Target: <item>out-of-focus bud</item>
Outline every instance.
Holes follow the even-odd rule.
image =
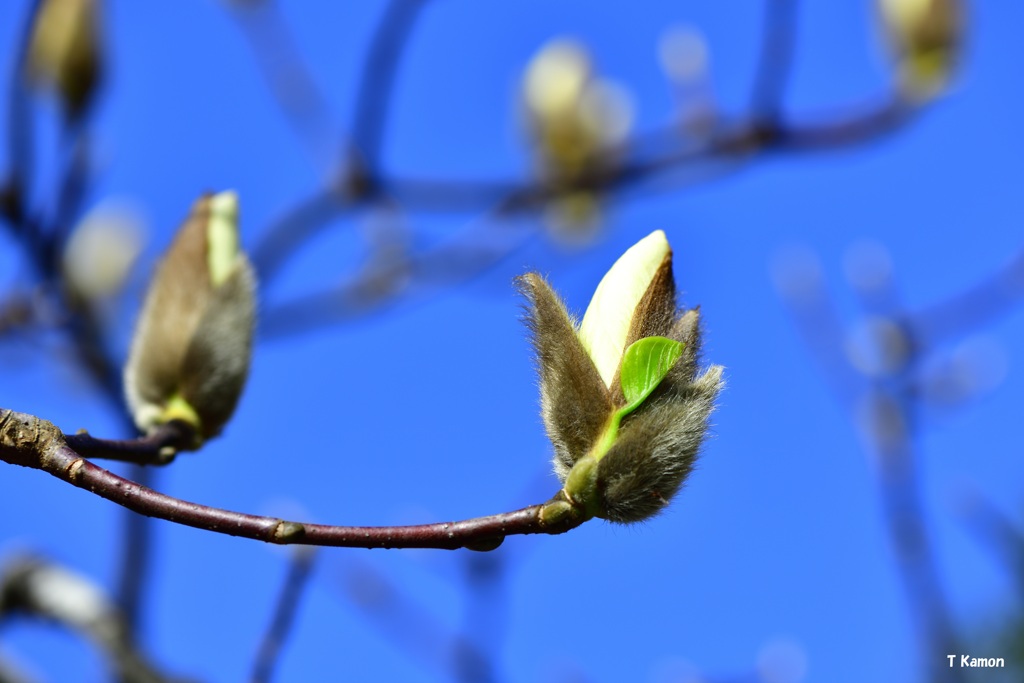
[[[237,196],[230,191],[199,199],[159,266],[151,284],[135,332],[125,372],[125,386],[128,403],[137,426],[146,432],[174,419],[191,424],[203,441],[217,435],[233,413],[247,377],[255,319],[255,280],[251,265],[239,245]]]
[[[658,46],[659,61],[665,73],[674,83],[689,84],[705,81],[708,75],[709,51],[704,35],[695,27],[680,25],[671,27],[661,35]]]
[[[934,97],[946,88],[959,59],[964,28],[964,11],[963,0],[877,0],[885,34],[899,71],[900,84],[906,95],[918,100]]]
[[[547,431],[554,445],[554,469],[564,486],[562,496],[585,514],[623,523],[642,521],[660,512],[677,492],[691,469],[708,428],[708,420],[722,383],[722,366],[713,366],[698,374],[700,339],[699,311],[677,309],[671,251],[663,232],[656,231],[628,250],[602,279],[578,328],[557,295],[540,275],[531,272],[520,279],[520,285],[531,302],[528,323],[532,331],[540,375],[542,413]]]
[[[662,34],[658,46],[658,55],[661,66],[673,89],[677,103],[679,119],[683,132],[696,135],[708,134],[714,125],[716,116],[716,105],[711,87],[709,47],[703,34],[694,27],[682,25],[671,27]]]
[[[854,368],[869,377],[880,378],[894,375],[904,370],[914,354],[913,341],[906,327],[896,320],[880,316],[870,316],[852,328],[846,339],[845,349],[847,358]]]
[[[632,106],[628,94],[619,86],[595,75],[589,54],[581,44],[567,39],[556,39],[545,45],[528,65],[522,84],[522,95],[526,120],[544,178],[556,189],[574,185],[584,179],[596,179],[612,170],[617,162],[613,152],[626,138],[632,123]],[[593,227],[601,215],[597,193],[580,188],[556,200],[548,216],[557,228],[563,229],[560,236],[571,241],[588,237],[587,228]]]
[[[86,109],[96,91],[101,78],[102,66],[98,9],[98,0],[43,0],[34,25],[28,60],[28,74],[32,80],[45,87],[51,88],[59,94],[68,117],[73,120]]]
[[[806,651],[800,643],[790,638],[782,637],[770,640],[760,650],[757,657],[757,669],[760,675],[760,680],[766,683],[801,683],[806,677],[808,666]]]
[[[64,279],[70,292],[81,300],[94,301],[108,297],[119,291],[143,247],[143,229],[140,219],[125,207],[112,204],[103,204],[92,210],[79,224],[71,235],[64,249],[62,267]]]
[[[110,635],[117,635],[119,617],[116,607],[103,593],[101,589],[84,576],[37,557],[26,556],[16,558],[9,562],[0,579],[0,612],[12,612],[19,611],[53,620],[61,624],[79,629],[90,634],[106,631],[116,631]]]

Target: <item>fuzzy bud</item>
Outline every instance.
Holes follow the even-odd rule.
[[[878,7],[886,37],[899,69],[900,85],[907,94],[915,99],[926,99],[935,96],[946,87],[960,56],[965,13],[962,0],[878,0]]]
[[[34,24],[28,59],[28,74],[34,82],[57,91],[69,118],[76,118],[88,105],[95,93],[101,77],[102,67],[97,0],[43,0]]]
[[[612,150],[625,139],[632,122],[632,107],[629,97],[621,87],[595,74],[590,57],[584,46],[572,40],[556,39],[543,46],[527,67],[522,84],[522,100],[526,124],[532,139],[541,170],[546,180],[556,186],[572,185],[587,177],[595,177],[610,170],[609,164],[614,162]],[[580,242],[580,233],[596,225],[600,215],[599,197],[593,191],[578,189],[556,199],[546,215],[562,230],[560,237]]]
[[[239,245],[237,196],[230,191],[200,198],[155,272],[137,325],[125,371],[125,387],[128,403],[137,426],[145,432],[174,419],[190,423],[203,441],[218,434],[235,409],[248,373],[255,319],[255,278],[250,263]]]
[[[676,494],[691,469],[708,428],[708,420],[722,383],[722,366],[714,366],[698,373],[700,342],[699,309],[677,309],[671,251],[663,232],[656,231],[626,252],[600,282],[581,324],[577,326],[560,299],[541,276],[532,272],[520,278],[520,285],[531,304],[528,318],[539,368],[543,420],[554,447],[554,465],[565,495],[587,514],[622,523],[641,521],[659,513]]]

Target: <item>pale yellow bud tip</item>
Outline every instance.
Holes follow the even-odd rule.
[[[527,70],[524,83],[524,95],[527,106],[536,115],[546,118],[560,116],[572,111],[577,105],[584,92],[591,70],[589,58],[585,49],[579,43],[565,39],[553,41],[544,47],[531,62]]]
[[[937,96],[947,87],[959,60],[964,29],[964,0],[877,0],[882,22],[897,63],[901,87],[906,95],[916,100],[926,100]]]
[[[886,20],[906,31],[911,30],[926,19],[932,3],[931,0],[879,0],[879,6]]]
[[[636,307],[644,296],[664,260],[672,253],[664,231],[657,230],[640,241],[624,253],[605,275],[597,287],[579,328],[579,338],[593,361],[606,385],[610,386],[625,349],[625,344]]]
[[[233,272],[239,252],[238,213],[238,198],[236,192],[226,191],[213,196],[209,203],[210,213],[207,231],[208,248],[207,255],[210,277],[214,287],[222,284]]]

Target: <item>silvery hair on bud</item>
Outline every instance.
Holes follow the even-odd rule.
[[[602,500],[600,517],[616,522],[627,523],[644,520],[663,510],[690,473],[706,434],[715,399],[723,386],[721,366],[711,366],[698,376],[701,339],[699,308],[682,311],[676,308],[674,283],[669,267],[662,270],[639,305],[625,344],[650,336],[663,336],[683,343],[683,354],[652,394],[634,411],[623,419],[615,443],[597,465],[597,487]],[[573,321],[561,300],[542,277],[532,272],[518,279],[519,287],[530,300],[526,321],[531,331],[540,378],[542,417],[555,450],[554,471],[563,482],[575,463],[590,452],[602,434],[611,414],[624,403],[617,372],[611,389],[607,388],[577,335]]]
[[[602,517],[614,522],[627,523],[641,521],[660,513],[678,492],[692,469],[709,427],[709,417],[714,408],[714,402],[723,385],[723,366],[711,366],[702,375],[684,383],[667,379],[638,410],[624,419],[615,443],[597,465],[597,485],[603,499]]]
[[[223,282],[213,284],[207,257],[209,245],[208,225],[211,218],[211,197],[207,195],[198,200],[159,266],[150,285],[136,328],[125,372],[125,388],[129,406],[139,428],[147,432],[160,421],[171,397],[178,396],[189,404],[201,421],[201,433],[204,440],[218,434],[235,409],[247,376],[255,321],[255,275],[243,251],[238,251]]]
[[[539,373],[542,417],[549,437],[554,445],[553,463],[556,474],[563,482],[574,464],[587,453],[600,436],[614,407],[609,392],[577,335],[574,322],[559,297],[540,274],[529,273],[517,279],[517,285],[530,302],[525,321],[531,333]]]

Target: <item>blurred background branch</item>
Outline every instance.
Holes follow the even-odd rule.
[[[958,64],[963,20],[961,4],[946,0],[916,4],[937,8],[922,30],[881,16],[893,56],[893,80],[884,91],[838,107],[794,106],[788,98],[800,60],[801,13],[811,9],[795,0],[765,0],[761,17],[760,47],[745,108],[733,113],[710,95],[706,46],[693,34],[668,49],[666,73],[681,106],[661,123],[635,131],[628,100],[597,68],[593,54],[579,41],[558,38],[540,49],[524,70],[519,96],[534,172],[496,177],[431,175],[392,170],[384,159],[414,37],[427,16],[428,0],[394,0],[384,4],[357,70],[349,130],[340,135],[330,96],[306,58],[287,11],[270,1],[234,1],[228,8],[272,97],[319,173],[323,186],[311,188],[262,230],[251,252],[267,297],[261,321],[264,339],[296,336],[353,321],[405,301],[423,302],[493,270],[530,245],[538,234],[577,247],[598,241],[594,227],[610,203],[695,189],[766,161],[870,146],[919,121]],[[951,377],[951,368],[978,370],[948,350],[1018,309],[1024,290],[1024,258],[1020,253],[973,285],[930,306],[910,309],[896,291],[886,255],[875,249],[855,260],[849,276],[861,309],[851,325],[824,288],[822,272],[812,253],[791,254],[776,278],[801,336],[873,457],[881,509],[921,648],[925,681],[971,681],[960,669],[943,668],[946,653],[960,651],[967,640],[946,595],[921,482],[929,415],[934,405],[968,406],[987,385]],[[96,117],[111,60],[100,0],[37,0],[26,5],[7,93],[7,155],[0,214],[26,265],[25,285],[0,294],[0,337],[58,331],[127,437],[136,431],[124,408],[121,374],[121,327],[106,314],[106,301],[69,273],[68,260],[83,250],[73,241],[86,225],[85,209],[101,190]],[[500,660],[509,578],[503,553],[465,558],[462,577],[454,580],[468,595],[463,627],[451,630],[369,564],[347,564],[343,584],[368,622],[439,675],[461,683],[502,681]],[[146,518],[126,512],[121,523],[119,568],[106,626],[88,627],[42,609],[30,581],[43,571],[67,572],[42,561],[8,563],[7,604],[80,630],[107,652],[121,681],[168,680],[141,657],[136,636],[154,608],[144,599],[153,569],[154,533]],[[280,281],[317,239],[365,217],[372,225],[364,257],[322,288],[282,297]],[[295,553],[252,670],[252,681],[271,681],[312,576],[313,554]],[[1020,533],[994,509],[978,503],[970,521],[1018,574]],[[37,168],[50,165],[38,143],[42,93],[55,94],[61,110],[54,179],[47,183]],[[77,13],[63,57],[41,61],[38,34],[59,12]],[[156,488],[152,469],[131,466],[126,478]],[[128,274],[136,249],[110,289],[118,296],[131,289]],[[437,231],[428,227],[437,215],[464,225]],[[20,678],[0,661],[0,681]],[[775,680],[760,672],[729,680]],[[68,437],[84,450],[91,436]]]

